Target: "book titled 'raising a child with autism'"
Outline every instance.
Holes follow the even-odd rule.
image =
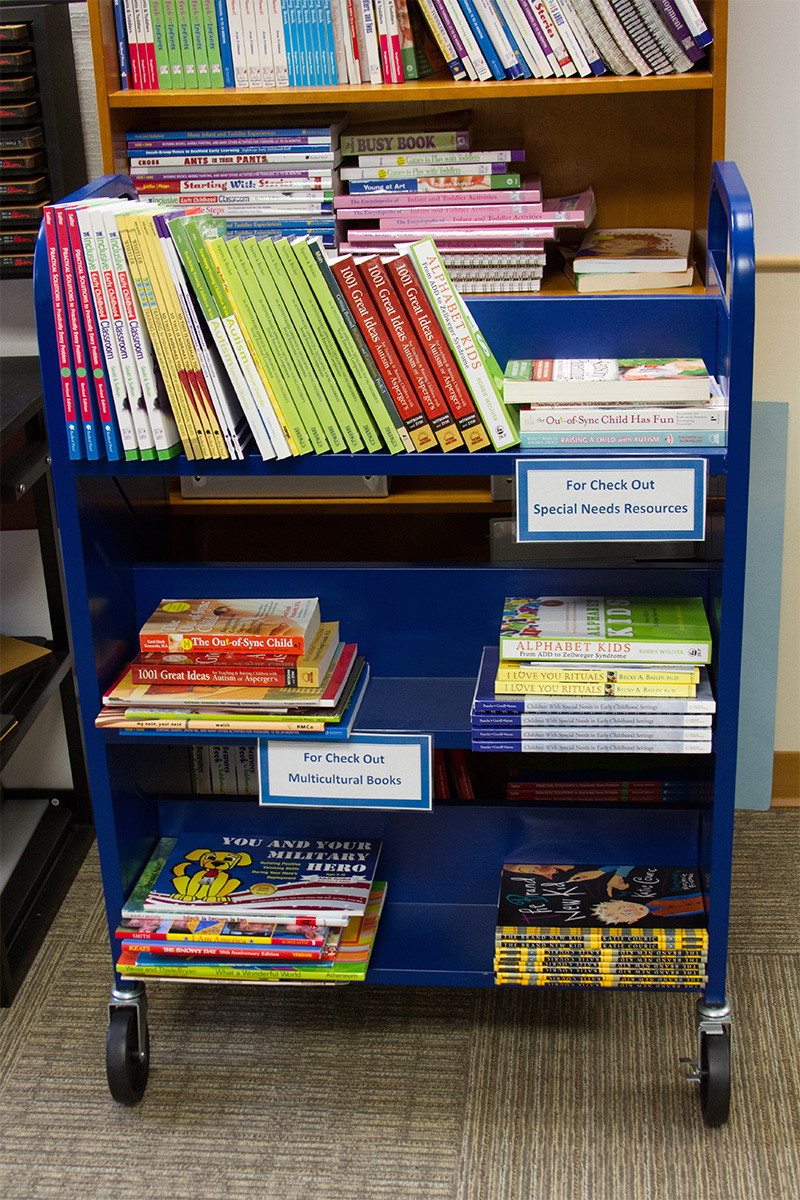
[[[318,598],[287,599],[257,598],[220,599],[197,598],[193,599],[163,599],[140,629],[139,641],[142,652],[219,651],[258,655],[269,653],[306,654],[320,625],[320,608]]]
[[[684,598],[544,596],[534,598],[510,597],[505,599],[500,628],[500,658],[513,660],[538,659],[545,661],[563,660],[709,663],[711,656],[711,634],[702,600],[696,597]]]
[[[250,915],[265,920],[312,919],[321,924],[346,924],[350,917],[362,915],[368,900],[382,844],[377,839],[331,839],[187,833],[180,835],[143,899],[143,911],[223,916]],[[124,909],[123,916],[137,915]]]

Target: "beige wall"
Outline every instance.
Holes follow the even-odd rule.
[[[787,453],[787,486],[784,537],[775,745],[776,751],[800,751],[800,624],[798,620],[800,589],[800,365],[800,260],[782,265],[796,268],[779,270],[764,269],[765,261],[757,258],[754,399],[758,401],[781,401],[789,404],[789,441]],[[755,464],[754,469],[769,470],[769,463]]]

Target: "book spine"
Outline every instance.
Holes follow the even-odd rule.
[[[159,90],[170,88],[170,67],[166,36],[166,22],[164,6],[164,0],[149,0],[150,6],[156,69],[156,85]]]
[[[696,684],[663,684],[603,683],[535,680],[502,678],[496,678],[495,683],[495,692],[499,695],[529,694],[534,695],[573,695],[580,696],[601,695],[646,697],[650,696],[693,697],[696,693]]]
[[[219,237],[206,242],[208,252],[224,287],[266,394],[273,414],[283,438],[293,454],[308,453],[313,448],[297,413],[287,387],[279,371],[270,343],[277,340],[277,330],[257,282],[253,278],[246,256],[240,251],[237,255],[238,261],[233,258],[232,245]],[[246,283],[239,272],[241,268],[246,272]],[[265,412],[265,423],[269,415]]]
[[[222,76],[222,86],[226,88],[235,87],[235,81],[231,43],[228,10],[226,0],[214,0],[214,6],[216,14],[218,42],[219,46]]]
[[[140,90],[144,87],[142,73],[142,67],[139,43],[140,29],[137,29],[136,19],[135,0],[122,0],[124,10],[130,59],[131,85],[133,90]]]
[[[509,29],[513,30],[518,46],[532,75],[537,78],[544,77],[543,55],[530,27],[525,19],[521,8],[515,0],[497,0],[497,5]]]
[[[337,70],[338,82],[356,84],[360,82],[360,73],[355,56],[356,45],[351,26],[347,0],[331,0],[331,11],[337,58]]]
[[[712,36],[694,0],[675,0],[678,7],[692,35],[700,47],[708,46],[712,41]]]
[[[419,78],[410,14],[408,10],[408,0],[395,0],[395,5],[398,30],[399,49],[404,81]]]
[[[123,0],[113,0],[113,6],[116,36],[117,54],[119,66],[121,90],[128,90],[132,88],[131,71],[131,63],[128,33],[126,25]]]
[[[456,81],[467,78],[478,80],[478,73],[476,66],[470,59],[463,41],[460,36],[445,0],[418,0],[420,8],[453,77]],[[483,64],[487,77],[492,78],[484,59]]]
[[[67,208],[66,213],[67,236],[69,241],[75,272],[75,281],[86,344],[88,364],[93,383],[104,441],[106,458],[114,462],[122,457],[117,424],[112,403],[109,380],[107,374],[96,321],[77,213],[74,208]]]
[[[657,44],[643,20],[633,0],[610,0],[621,23],[644,59],[658,76],[673,73],[673,68],[668,58]]]
[[[172,356],[169,336],[165,329],[166,317],[157,304],[149,276],[149,269],[140,247],[138,235],[129,216],[117,216],[118,233],[141,310],[160,368],[173,415],[184,451],[190,460],[202,457],[193,429],[193,421],[187,420],[183,387]]]
[[[577,74],[577,66],[573,61],[561,37],[560,32],[554,19],[547,0],[531,0],[531,6],[535,17],[550,47],[562,74],[567,77]]]
[[[638,74],[645,76],[653,73],[653,69],[641,54],[621,23],[611,0],[591,0],[614,40],[622,53],[631,63]]]
[[[436,193],[450,197],[455,189],[473,194],[476,190],[518,190],[522,181],[518,173],[454,173],[452,169],[432,176],[402,178],[402,169],[397,169],[397,178],[391,169],[387,169],[381,178],[353,179],[349,186],[351,195],[410,193]]]
[[[593,72],[579,41],[559,0],[546,0],[547,7],[567,51],[581,77],[591,76]]]
[[[598,75],[604,74],[607,69],[606,65],[585,24],[572,0],[558,0],[562,12],[593,74]]]
[[[676,41],[693,64],[702,61],[705,56],[704,50],[694,39],[683,17],[677,4],[672,0],[655,0],[655,4],[660,13],[666,27],[670,30]]]
[[[472,714],[472,728],[492,728],[496,727],[522,730],[533,725],[543,728],[566,728],[580,727],[585,729],[600,727],[611,731],[614,727],[602,713],[585,713],[573,714],[561,712],[555,713]],[[673,713],[632,715],[626,718],[626,728],[653,728],[669,730],[675,727],[709,728],[712,720],[711,714]],[[591,784],[592,790],[598,790]],[[622,791],[621,784],[617,791]],[[509,782],[509,792],[512,786]]]
[[[543,214],[541,206],[536,204],[524,205],[505,205],[502,209],[489,205],[473,205],[458,207],[442,206],[434,208],[408,207],[390,216],[384,216],[380,210],[370,215],[378,217],[380,230],[403,230],[424,225],[432,230],[460,225],[471,225],[480,223],[488,227],[494,225],[504,227],[518,224],[529,229],[538,222],[542,223],[543,237],[549,237],[553,229],[552,220],[549,214]]]
[[[483,449],[491,444],[473,401],[446,343],[445,338],[434,312],[419,282],[410,260],[407,255],[389,260],[387,269],[396,286],[398,294],[407,314],[415,327],[420,343],[432,369],[435,373],[444,396],[455,418],[467,449],[471,452]]]
[[[358,269],[394,345],[398,358],[402,362],[442,450],[446,452],[463,447],[463,439],[433,375],[401,301],[384,268],[379,256],[375,255],[360,263]]]
[[[491,77],[498,81],[506,78],[506,73],[498,53],[482,22],[481,16],[474,0],[454,0],[460,7],[462,14],[466,21],[479,52],[489,69]],[[451,14],[453,13],[453,6],[448,4]],[[455,22],[458,28],[458,22],[456,17]]]
[[[93,223],[99,259],[107,292],[123,373],[133,416],[135,433],[142,459],[169,458],[180,452],[181,442],[165,391],[154,367],[151,342],[144,323],[116,222],[114,209],[101,212]]]
[[[381,66],[381,54],[373,0],[355,0],[360,25],[363,30],[363,44],[364,52],[362,60],[366,68],[367,78],[363,81],[378,85],[384,81]],[[364,75],[364,70],[362,66],[362,80]]]
[[[292,241],[293,250],[342,353],[388,451],[393,454],[406,450],[413,450],[413,446],[341,289],[331,270],[319,243],[302,238]]]
[[[289,66],[282,4],[280,0],[268,0],[268,16],[270,33],[272,57],[276,87],[285,87],[289,85]]]
[[[185,89],[197,89],[199,86],[193,46],[190,0],[175,0],[178,26],[178,42],[180,51]]]
[[[165,86],[172,89],[185,89],[185,81],[180,43],[179,17],[177,11],[177,0],[162,0],[165,30],[166,47],[169,65],[169,82]]]
[[[667,433],[663,432],[592,433],[574,434],[532,431],[520,431],[520,449],[532,449],[552,447],[576,448],[589,447],[600,449],[622,446],[647,447],[667,446],[682,447],[725,447],[728,443],[727,430],[709,429],[679,430]]]
[[[452,352],[460,368],[495,449],[508,448],[518,443],[518,437],[510,416],[503,403],[500,370],[457,292],[452,285],[433,240],[429,238],[412,244],[407,252],[430,303],[439,320]]]
[[[152,684],[175,685],[179,684],[245,687],[298,687],[297,669],[293,667],[243,670],[232,671],[217,667],[201,669],[191,667],[132,664],[130,668],[131,682],[135,685],[148,685]]]
[[[331,448],[327,430],[315,407],[319,387],[302,346],[298,338],[269,262],[260,250],[261,243],[254,238],[244,240],[232,239],[228,242],[232,257],[243,279],[255,280],[263,302],[258,310],[279,374],[291,398],[292,409],[288,413],[282,400],[282,408],[294,435],[293,420],[305,431],[311,447],[316,453],[323,453]]]
[[[275,451],[234,353],[213,294],[195,254],[189,236],[180,219],[170,219],[169,231],[185,272],[213,338],[222,364],[231,383],[239,404],[263,459],[267,460],[275,457]],[[229,423],[235,431],[239,429],[238,414],[229,402]]]
[[[141,10],[142,28],[142,39],[145,50],[145,56],[147,72],[147,87],[152,90],[159,90],[158,71],[154,38],[152,11],[152,0],[136,0]]]
[[[506,77],[510,79],[521,78],[525,73],[516,52],[515,46],[509,36],[509,31],[492,0],[472,0],[480,20],[497,54]]]
[[[97,323],[98,337],[103,353],[125,459],[138,460],[139,450],[123,371],[118,351],[117,340],[108,300],[108,294],[103,278],[97,244],[89,208],[78,210],[78,221],[83,247],[87,276],[92,293]]]
[[[674,35],[668,22],[664,21],[661,10],[653,0],[636,0],[635,7],[645,26],[659,48],[666,56],[675,71],[681,73],[688,71],[694,65],[692,60],[685,52],[679,41]]]
[[[583,24],[587,34],[592,40],[608,69],[615,74],[624,76],[632,73],[635,69],[612,35],[592,0],[568,0]]]
[[[55,327],[61,387],[69,458],[74,461],[84,459],[84,439],[76,399],[75,377],[72,368],[70,345],[70,336],[56,234],[54,209],[48,204],[43,211],[43,216]]]
[[[61,273],[64,289],[65,308],[70,335],[73,366],[77,384],[77,395],[83,428],[87,460],[97,460],[104,457],[104,447],[97,420],[97,415],[92,394],[83,333],[80,318],[76,283],[67,231],[65,210],[61,207],[55,207],[55,225]]]
[[[218,310],[232,349],[240,368],[259,420],[277,458],[281,459],[289,457],[296,452],[282,418],[279,414],[277,399],[265,375],[252,339],[239,312],[233,293],[218,263],[219,256],[213,253],[194,221],[190,219],[185,224],[186,233],[198,263]],[[251,427],[259,445],[264,438],[250,410]],[[255,319],[254,313],[245,314]]]
[[[607,741],[585,741],[581,739],[553,741],[546,739],[497,740],[472,738],[472,749],[483,751],[509,751],[521,753],[626,753],[649,754],[690,754],[711,753],[712,743],[675,741],[640,742],[611,739]]]
[[[405,82],[404,66],[401,51],[401,34],[396,0],[386,0],[387,8],[389,47],[393,81],[400,83]]]
[[[207,86],[214,88],[224,88],[224,82],[220,35],[216,9],[216,0],[201,0],[201,13],[204,39],[208,65],[208,77]]]
[[[396,82],[393,78],[389,44],[388,25],[386,11],[387,0],[373,0],[378,41],[380,54],[382,75],[385,82]]]
[[[230,41],[231,57],[234,79],[234,86],[238,88],[249,88],[249,80],[242,20],[243,0],[225,0],[228,18],[228,26]]]
[[[363,280],[352,258],[348,257],[334,262],[331,267],[354,317],[357,321],[416,450],[423,451],[434,448],[437,444],[436,438],[417,398],[401,363],[393,349],[389,337],[378,312],[367,294]]]
[[[380,448],[380,441],[366,408],[300,264],[293,244],[287,239],[280,239],[276,244],[276,249],[289,279],[308,328],[307,341],[318,347],[321,362],[320,377],[327,382],[328,395],[338,424],[352,453],[364,449],[374,452]]]
[[[286,239],[281,239],[283,254],[271,239],[247,243],[264,260],[273,285],[288,351],[303,379],[314,411],[333,452],[340,452],[348,447],[349,441],[344,436],[338,422],[339,418],[344,418],[350,439],[355,433],[336,381],[324,356],[285,266],[286,254],[294,261]]]

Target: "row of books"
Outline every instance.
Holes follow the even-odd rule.
[[[566,237],[561,239],[558,248],[564,273],[580,294],[638,291],[659,291],[690,286],[694,280],[694,268],[690,258],[691,231],[685,229],[625,227],[610,229],[595,229],[588,231],[578,245],[570,244]]]
[[[339,622],[321,622],[318,598],[287,599],[241,598],[232,600],[203,598],[191,600],[163,600],[139,630],[140,651],[103,695],[103,706],[95,721],[97,728],[145,732],[184,731],[247,731],[277,737],[345,740],[352,730],[369,678],[369,669],[355,644],[339,641]],[[219,773],[212,765],[208,778],[218,783]]]
[[[484,647],[471,710],[472,746],[473,750],[560,753],[708,754],[712,752],[712,715],[716,708],[707,669],[711,656],[711,636],[702,600],[698,598],[554,597],[506,597],[501,618],[499,644]]]
[[[69,452],[71,458],[170,458],[184,450],[189,459],[243,458],[254,442],[263,459],[332,451],[457,449],[510,448],[519,438],[502,400],[502,371],[449,278],[432,238],[411,243],[406,254],[385,265],[377,255],[357,265],[349,255],[328,260],[317,238],[239,237],[235,219],[192,215],[146,202],[96,200],[47,206],[44,220]]]
[[[364,981],[386,895],[387,883],[374,879],[382,845],[377,839],[339,840],[276,837],[268,835],[187,833],[160,839],[124,907],[116,933],[120,948],[116,966],[122,978],[194,979],[198,981],[325,985]]]
[[[499,985],[516,984],[525,986],[702,989],[706,981],[707,947],[707,902],[700,871],[688,866],[593,864],[537,864],[511,861],[503,865],[499,894],[494,957],[495,982]]]
[[[35,51],[29,22],[13,21],[0,23],[0,278],[31,277],[36,234],[41,216],[41,206],[50,193],[50,183],[39,99],[39,87]]]
[[[510,360],[505,367],[504,400],[508,405],[518,405],[520,442],[522,449],[588,447],[600,450],[626,446],[647,448],[655,446],[700,447],[727,446],[728,404],[717,381],[710,376],[702,359],[599,359]]]
[[[703,60],[711,35],[693,0],[354,0],[114,0],[121,87],[125,89],[255,88],[400,83],[447,69],[455,80],[506,80],[578,76],[683,73]]]

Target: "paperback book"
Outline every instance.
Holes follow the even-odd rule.
[[[162,600],[140,629],[139,639],[141,651],[175,652],[180,650],[197,652],[220,651],[251,655],[273,652],[304,653],[311,644],[320,624],[319,600],[314,598],[280,600],[264,598],[203,599]]]
[[[504,371],[504,398],[506,402],[528,405],[583,404],[673,403],[704,404],[711,402],[712,392],[709,374],[702,358],[627,358],[623,359],[605,359],[509,360]]]

